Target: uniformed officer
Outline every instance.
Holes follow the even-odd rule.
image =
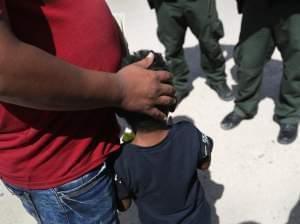
[[[234,110],[224,118],[221,123],[222,129],[231,129],[235,127],[244,119],[252,118],[256,114],[260,97],[260,91],[262,79],[262,72],[265,64],[270,58],[276,46],[282,55],[284,72],[281,83],[279,99],[275,106],[275,111],[274,120],[280,124],[280,131],[278,137],[278,142],[282,144],[288,144],[294,141],[297,136],[298,123],[300,118],[300,2],[296,0],[243,0],[238,3],[243,3],[240,7],[243,14],[240,37],[239,43],[235,49],[235,59],[238,67],[237,76],[238,84]]]
[[[207,75],[207,84],[216,91],[220,98],[224,100],[232,100],[233,98],[232,92],[226,83],[225,64],[225,60],[223,56],[221,48],[218,41],[224,34],[222,22],[219,20],[216,8],[216,4],[215,0],[148,0],[150,7],[155,9],[158,24],[158,28],[157,32],[160,42],[164,45],[166,58],[169,64],[171,72],[174,74],[174,79],[173,83],[176,89],[176,94],[179,101],[188,94],[189,90],[188,85],[188,76],[189,70],[185,61],[183,47],[186,30],[189,27],[198,40],[201,50],[201,59],[202,67]]]

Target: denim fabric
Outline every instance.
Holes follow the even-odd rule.
[[[86,174],[79,178],[56,188],[44,190],[26,190],[4,183],[12,193],[20,198],[26,210],[36,219],[39,224],[117,224],[119,223],[116,209],[115,196],[111,171],[104,165],[103,166]]]

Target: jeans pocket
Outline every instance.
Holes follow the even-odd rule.
[[[79,178],[78,179],[60,187],[54,189],[56,192],[59,200],[64,207],[72,213],[77,215],[81,217],[95,217],[93,218],[104,216],[106,217],[109,216],[115,212],[115,197],[112,184],[112,176],[109,171],[109,170],[105,168],[101,169],[96,173],[90,173]]]
[[[98,182],[101,178],[101,176],[105,176],[108,172],[106,168],[106,165],[103,165],[102,167],[92,171],[74,180],[62,185],[55,188],[55,192],[56,191],[58,195],[64,195],[70,197],[77,197],[85,193],[93,188]]]

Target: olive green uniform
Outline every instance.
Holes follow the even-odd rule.
[[[158,38],[165,47],[165,55],[170,67],[171,72],[174,74],[174,84],[178,93],[186,93],[188,86],[188,76],[189,70],[185,61],[183,47],[186,31],[188,27],[197,38],[201,49],[201,62],[203,70],[207,73],[207,83],[212,86],[225,81],[225,60],[222,53],[222,50],[218,42],[220,38],[224,36],[223,26],[218,17],[215,0],[150,0],[150,5],[155,9],[158,23]]]
[[[235,60],[238,67],[237,76],[238,85],[235,106],[235,112],[244,117],[252,117],[256,114],[260,97],[260,91],[262,79],[262,74],[265,63],[270,59],[275,47],[278,47],[283,59],[283,74],[281,82],[279,99],[275,107],[275,112],[274,119],[280,123],[295,123],[299,122],[300,116],[300,2],[296,1],[282,0],[244,0],[242,11],[243,15],[239,42],[235,49]]]

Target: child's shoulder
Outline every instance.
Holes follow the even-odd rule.
[[[202,133],[192,122],[184,120],[183,121],[179,121],[175,123],[172,125],[173,133],[176,133],[180,135],[181,136],[186,136],[190,138],[194,137],[192,136],[199,137],[200,134]]]
[[[129,143],[123,143],[122,145],[121,143],[120,149],[117,151],[111,154],[110,158],[112,158],[112,159],[114,163],[114,164],[118,164],[126,162],[126,159],[127,161],[129,157],[130,159],[130,155],[129,155],[132,151],[131,149],[130,151],[131,144]]]
[[[173,129],[184,130],[197,130],[196,126],[191,122],[190,121],[182,120],[174,123],[173,123],[172,127]]]
[[[121,146],[119,152],[118,151],[119,157],[127,157],[128,155],[133,153],[134,152],[136,151],[131,149],[134,147],[130,142],[126,143],[121,144]]]

